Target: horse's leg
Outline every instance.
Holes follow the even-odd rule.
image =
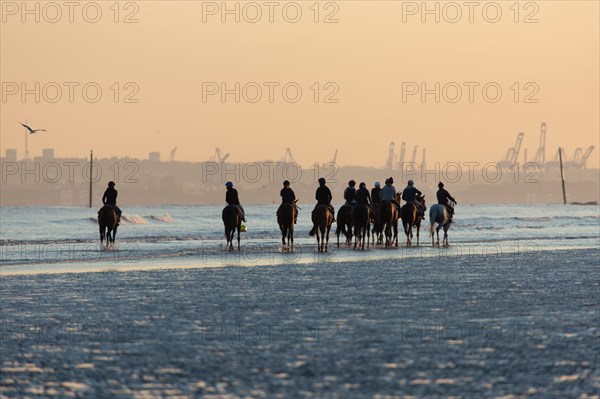
[[[417,246],[419,246],[420,227],[420,223],[421,222],[417,223],[416,230],[417,228],[416,232],[417,242]]]
[[[242,225],[238,224],[237,229],[237,248],[239,252],[241,250],[240,246],[240,242],[241,226]]]
[[[440,245],[439,238],[439,231],[441,227],[441,225],[440,225],[436,228],[436,232],[437,240],[436,245],[438,246]]]
[[[103,244],[105,232],[104,226],[100,225],[99,227],[99,231],[100,235],[101,245],[100,247],[101,249]]]
[[[288,234],[288,245],[291,249],[293,252],[294,240],[294,221],[292,218],[290,229],[289,227]]]
[[[397,248],[398,244],[398,225],[397,220],[394,224],[394,239],[395,245]]]
[[[317,239],[317,246],[318,252],[321,252],[321,246],[320,241],[321,243],[320,236],[320,231],[317,227],[316,235]]]
[[[328,246],[329,236],[332,224],[329,224],[326,228],[326,237],[325,248],[325,252],[329,251],[328,250]]]
[[[446,225],[444,228],[444,241],[446,246],[448,246],[449,245],[448,240],[448,235],[449,223],[446,228]]]

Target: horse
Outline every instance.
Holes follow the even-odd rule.
[[[402,207],[400,212],[401,216],[402,223],[405,233],[407,237],[407,246],[412,246],[412,228],[416,226],[417,245],[419,245],[420,228],[422,219],[420,215],[416,206],[411,203],[407,203]],[[424,196],[418,196],[414,199],[423,206],[425,212],[426,208],[427,209]]]
[[[293,250],[294,232],[294,223],[296,211],[295,207],[289,203],[283,203],[279,208],[277,212],[277,219],[282,235],[282,247],[286,250]]]
[[[339,208],[337,215],[336,225],[336,229],[335,233],[337,237],[337,246],[340,247],[340,233],[344,234],[346,238],[346,246],[350,246],[352,238],[352,215],[353,207],[349,205],[345,204]]]
[[[379,208],[379,216],[380,228],[382,232],[385,232],[385,247],[398,246],[398,227],[399,211],[393,203],[389,201],[382,201],[382,202]],[[396,195],[396,201],[399,201],[400,195],[398,192]],[[393,230],[393,236],[392,233],[392,228]]]
[[[367,248],[369,247],[370,235],[370,227],[371,221],[373,217],[372,212],[370,208],[364,204],[359,204],[354,207],[352,214],[352,221],[354,228],[354,234],[355,236],[354,249],[356,249],[358,245],[363,251],[365,246],[365,240],[367,244]]]
[[[105,205],[98,211],[98,217],[99,231],[100,233],[101,247],[106,236],[106,248],[108,248],[114,244],[118,225],[117,224],[118,219],[116,209],[111,205]]]
[[[317,242],[318,252],[327,252],[328,248],[329,234],[334,218],[332,211],[327,205],[319,205],[312,211],[312,217],[313,227],[309,233],[310,236],[317,236]]]
[[[230,204],[225,207],[222,212],[222,218],[224,225],[225,232],[225,236],[227,241],[226,245],[229,250],[233,252],[234,248],[233,245],[234,235],[237,229],[237,246],[238,252],[240,249],[240,236],[242,219],[242,215],[241,211],[237,205]]]
[[[381,207],[381,203],[372,204],[375,210],[373,217],[372,240],[372,244],[375,245],[375,244],[380,245],[383,243],[383,234],[382,225],[380,221]]]
[[[448,231],[452,222],[450,220],[450,215],[445,205],[441,204],[436,204],[431,206],[429,214],[430,222],[430,234],[432,241],[432,246],[436,245],[434,242],[434,224],[437,223],[438,225],[436,229],[437,237],[437,245],[440,245],[439,240],[439,231],[442,227],[444,231],[443,245],[448,245]]]

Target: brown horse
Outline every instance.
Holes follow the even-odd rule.
[[[224,224],[226,240],[227,240],[226,247],[231,251],[235,250],[233,246],[234,235],[237,229],[237,246],[238,252],[240,249],[240,237],[242,218],[242,213],[240,209],[237,205],[227,205],[222,212],[222,219]]]
[[[340,247],[340,233],[345,235],[346,239],[346,246],[350,246],[352,239],[352,215],[353,207],[345,204],[338,210],[336,224],[336,229],[335,233],[337,237],[337,246]]]
[[[309,233],[310,237],[316,234],[317,238],[317,242],[318,252],[327,252],[328,248],[329,235],[332,223],[333,223],[334,219],[333,213],[327,205],[319,205],[312,211],[312,217],[313,227]]]
[[[292,204],[288,203],[283,203],[279,208],[277,212],[277,219],[282,235],[282,245],[283,249],[288,251],[293,250],[294,232],[294,223],[296,215],[296,209]]]
[[[420,215],[416,206],[411,203],[406,203],[401,209],[401,218],[404,231],[407,237],[407,246],[412,246],[412,239],[413,235],[412,230],[414,226],[416,229],[417,245],[419,245],[420,228],[422,219]],[[425,211],[427,209],[424,196],[418,196],[414,199],[421,204]]]
[[[99,231],[100,233],[101,247],[106,236],[106,249],[114,245],[117,229],[117,213],[115,209],[112,205],[105,205],[98,211],[98,217]]]
[[[385,247],[398,246],[398,228],[399,212],[394,203],[387,201],[382,201],[382,202],[379,208],[380,210],[379,219],[381,231],[385,232]],[[396,202],[398,202],[400,197],[400,193],[396,193]],[[393,236],[392,233],[392,228],[393,230]]]
[[[364,250],[366,240],[367,248],[369,247],[370,235],[370,225],[373,218],[372,212],[370,208],[364,204],[359,204],[354,207],[352,214],[352,221],[354,228],[354,233],[355,237],[354,248],[355,250],[357,246]]]

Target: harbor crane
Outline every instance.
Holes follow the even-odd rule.
[[[296,162],[293,156],[290,148],[286,148],[286,151],[284,155],[280,160],[280,162],[289,163],[296,163]]]
[[[388,158],[386,164],[385,169],[388,170],[392,170],[394,161],[394,146],[395,146],[394,142],[391,142],[389,146]]]
[[[544,121],[541,125],[540,132],[540,138],[539,147],[534,158],[534,162],[541,166],[545,165],[545,156],[546,134],[546,124]]]
[[[171,162],[173,162],[175,157],[175,154],[178,148],[179,147],[175,147],[171,150],[169,158],[170,163]]]
[[[330,160],[330,164],[334,164],[335,165],[337,160],[338,150],[339,149],[336,149],[333,157],[331,161]]]
[[[411,159],[411,163],[414,164],[416,163],[417,152],[418,150],[418,145],[415,145],[414,149],[413,150]]]
[[[502,168],[507,168],[512,166],[516,163],[521,147],[524,136],[524,132],[519,132],[514,147],[509,148],[505,156],[504,160],[498,162],[498,166]]]
[[[595,147],[594,145],[590,145],[582,155],[578,162],[577,166],[580,168],[585,169],[586,167],[587,161],[589,157],[593,151]]]
[[[401,172],[403,171],[404,165],[405,156],[406,144],[407,143],[403,142],[401,143],[399,159],[398,163],[398,167]]]
[[[220,149],[216,147],[215,152],[209,159],[208,162],[224,163],[226,161],[230,154],[228,153],[224,155],[222,155]]]

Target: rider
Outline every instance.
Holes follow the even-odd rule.
[[[318,179],[319,185],[316,191],[315,198],[317,201],[315,208],[320,205],[326,205],[331,211],[334,215],[334,209],[331,204],[332,196],[330,189],[326,185],[326,180],[322,177]]]
[[[355,186],[356,182],[354,180],[350,180],[348,183],[348,187],[345,189],[344,193],[345,205],[355,206],[356,204],[356,191]]]
[[[372,205],[372,199],[368,189],[366,188],[366,184],[362,181],[359,186],[359,188],[356,192],[356,203],[359,204],[363,204],[367,206],[372,212],[375,215],[375,211]]]
[[[402,199],[408,204],[413,204],[416,206],[420,216],[424,219],[425,218],[423,206],[416,200],[416,196],[422,196],[422,192],[415,187],[413,180],[408,180],[408,186],[404,190],[402,194]]]
[[[242,218],[243,222],[246,222],[245,216],[245,212],[239,201],[238,191],[237,190],[233,188],[233,182],[229,181],[225,183],[226,189],[226,195],[225,199],[227,204],[230,205],[237,205],[240,210],[242,214]]]
[[[290,182],[286,179],[283,183],[283,187],[280,192],[280,195],[282,199],[282,204],[290,204],[294,207],[295,211],[295,216],[294,221],[295,225],[297,223],[298,209],[296,203],[296,198],[295,194],[293,190],[290,186]]]
[[[118,191],[114,188],[115,184],[113,181],[109,181],[108,186],[103,195],[102,199],[103,205],[111,205],[114,207],[117,214],[117,226],[119,225],[122,212],[116,204],[116,200],[118,195]]]
[[[380,194],[380,198],[382,202],[391,202],[399,211],[399,205],[396,201],[396,190],[393,184],[393,178],[389,177],[385,182],[385,186],[381,189]]]
[[[454,214],[454,208],[449,204],[448,200],[450,200],[456,204],[457,204],[457,202],[444,187],[444,183],[440,182],[438,184],[439,189],[436,194],[439,205],[440,204],[444,205],[450,214],[450,221],[452,221]]]
[[[375,206],[379,205],[381,199],[380,197],[380,193],[381,189],[379,180],[378,181],[374,183],[374,186],[371,190],[371,200],[373,205]]]

